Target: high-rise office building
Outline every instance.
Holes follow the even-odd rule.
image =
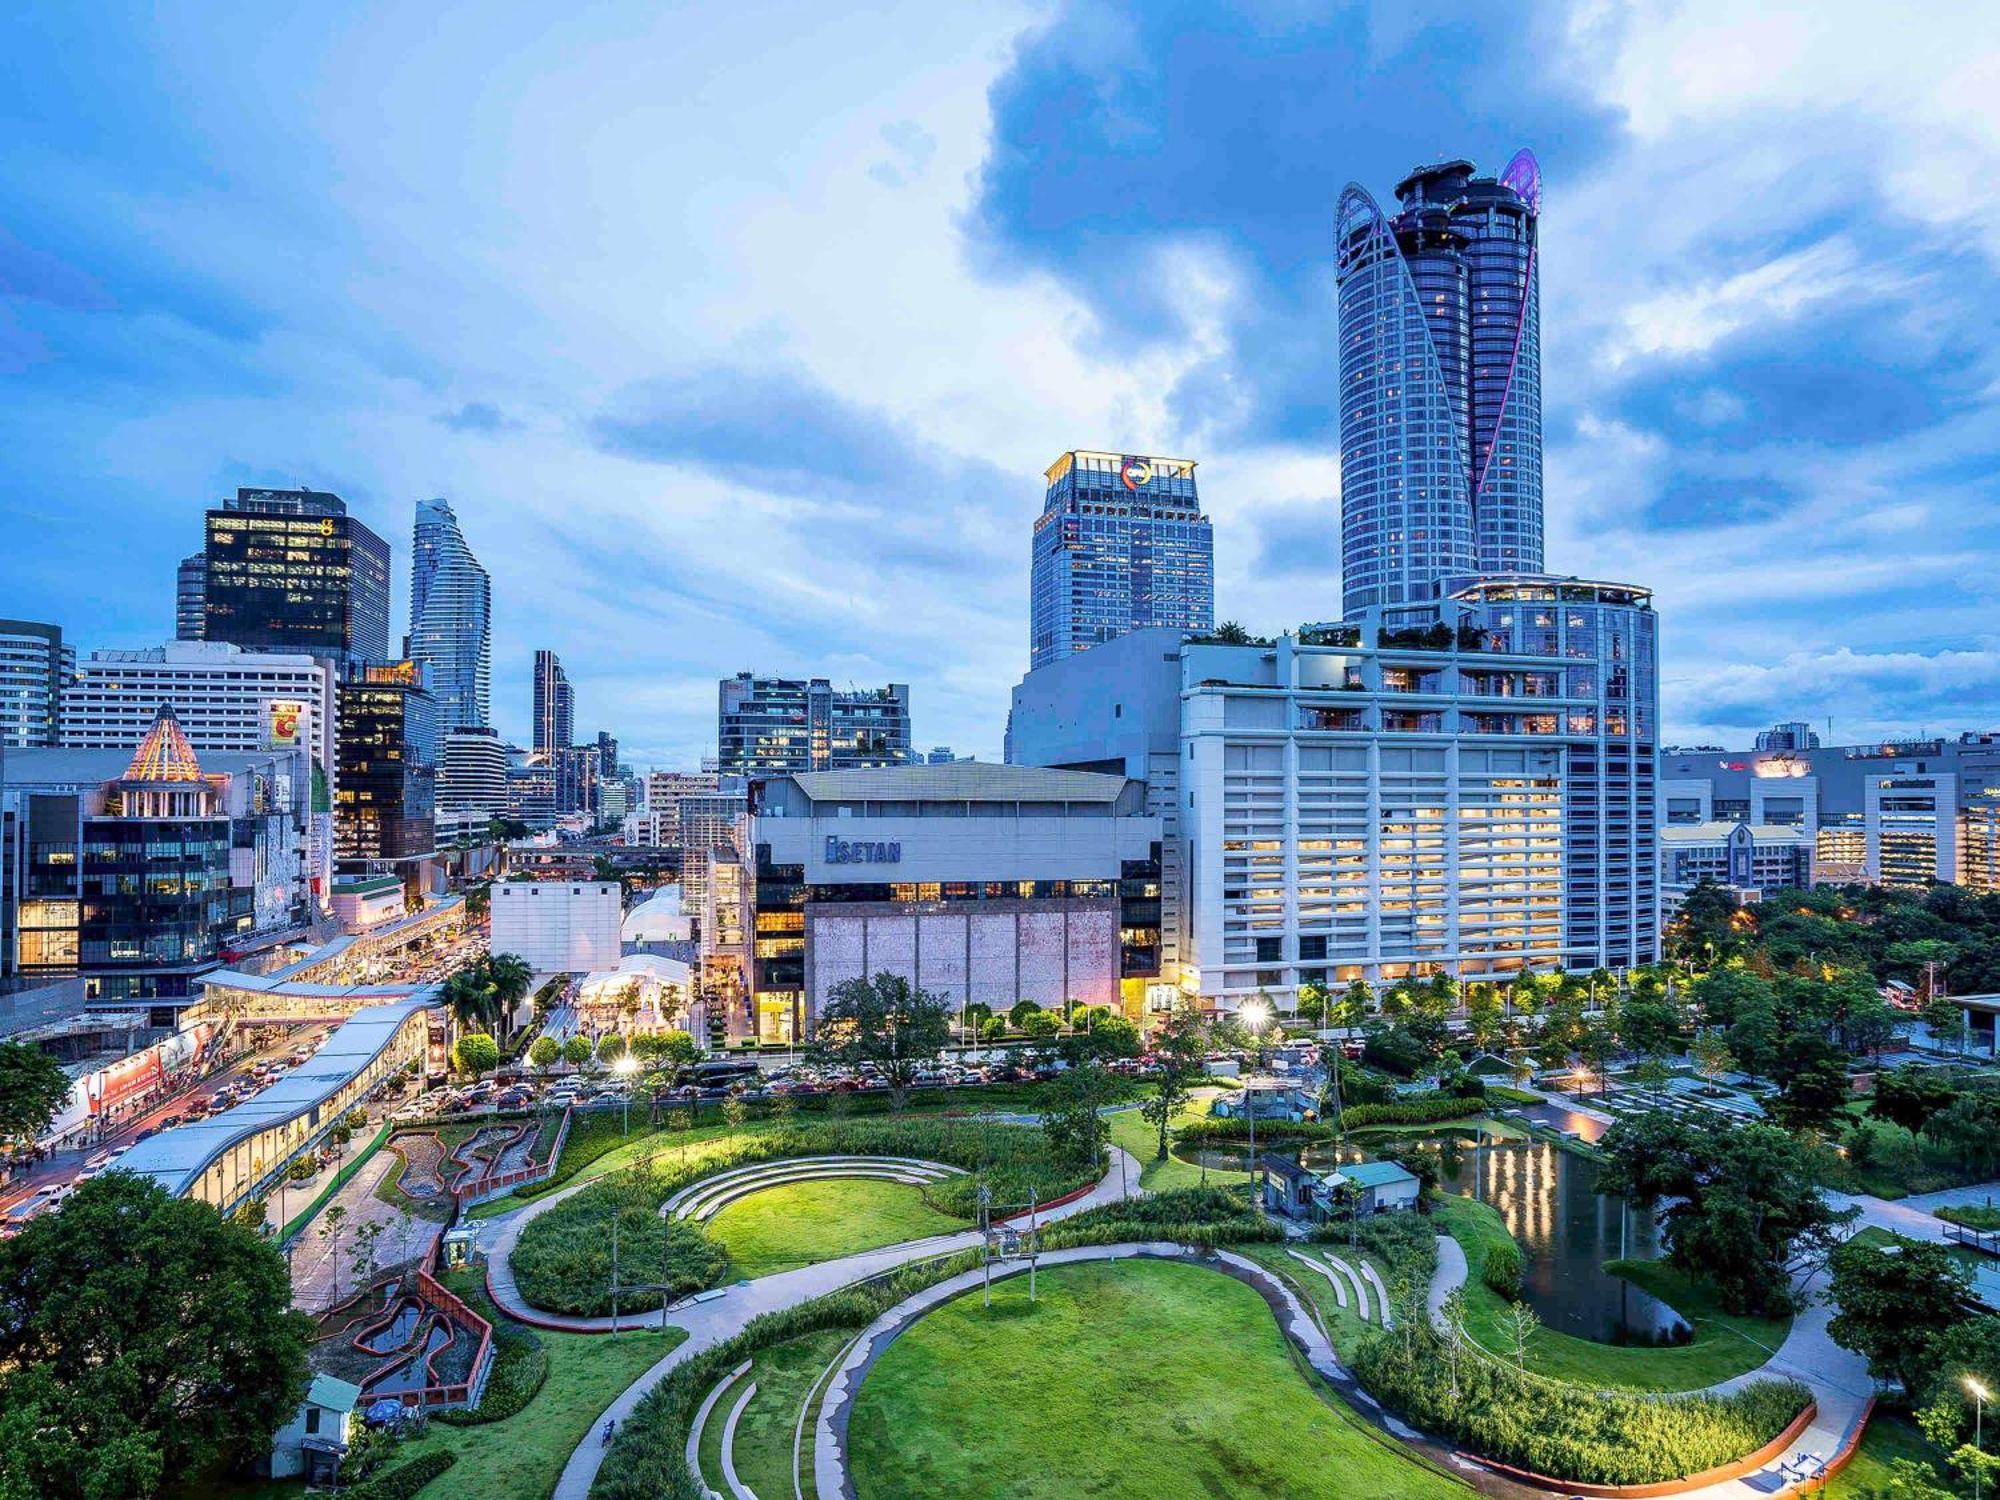
[[[1474,164],[1459,159],[1416,169],[1397,185],[1398,212],[1388,215],[1365,189],[1351,183],[1341,196],[1337,218],[1343,589],[1344,612],[1436,600],[1447,581],[1473,575],[1537,574],[1544,566],[1537,225],[1540,208],[1540,170],[1531,152],[1521,151],[1497,179],[1474,176]]]
[[[909,686],[895,683],[883,688],[835,690],[827,679],[800,680],[757,677],[746,671],[719,683],[718,747],[720,772],[731,777],[773,772],[831,770],[903,764],[911,759]]]
[[[0,747],[30,748],[55,746],[58,742],[61,707],[75,671],[75,647],[65,644],[59,625],[0,618]]]
[[[390,547],[368,527],[349,514],[340,496],[323,492],[241,488],[235,497],[207,513],[204,638],[254,649],[305,652],[335,657],[343,662],[382,661],[388,654]]]
[[[176,569],[176,640],[197,641],[205,639],[205,618],[207,558],[204,550],[182,559]]]
[[[440,733],[461,727],[486,727],[490,722],[491,641],[491,587],[489,575],[468,548],[451,505],[441,498],[419,503],[416,507],[411,564],[409,657],[423,665],[426,685],[436,704]]]
[[[1192,461],[1079,450],[1062,454],[1048,470],[1044,510],[1035,525],[1032,544],[1031,665],[1038,667],[1137,629],[1159,625],[1203,632],[1214,625],[1213,542],[1211,524],[1200,508]]]
[[[487,726],[461,725],[448,728],[441,736],[435,796],[435,820],[440,840],[483,833],[491,819],[506,815],[508,755],[496,732]]]
[[[435,850],[435,760],[437,740],[434,702],[424,687],[421,667],[412,660],[357,668],[339,687],[338,784],[334,796],[336,861],[349,872],[365,872],[371,864],[422,857]]]
[[[568,747],[573,743],[574,721],[574,693],[555,651],[541,648],[535,652],[533,683],[533,750],[544,752]]]

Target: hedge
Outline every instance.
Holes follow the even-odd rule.
[[[1250,1122],[1241,1118],[1209,1118],[1196,1120],[1175,1128],[1174,1137],[1182,1145],[1199,1145],[1213,1143],[1247,1143],[1250,1137]],[[1255,1133],[1260,1144],[1333,1141],[1339,1137],[1340,1131],[1330,1123],[1313,1121],[1263,1121],[1259,1120]]]
[[[1412,1125],[1436,1123],[1473,1117],[1483,1113],[1487,1106],[1484,1098],[1469,1098],[1432,1093],[1386,1103],[1357,1105],[1344,1111],[1344,1123],[1349,1129],[1377,1125]]]
[[[1231,1244],[1279,1242],[1286,1237],[1283,1226],[1255,1211],[1247,1197],[1224,1187],[1198,1187],[1159,1192],[1141,1198],[1112,1203],[1073,1216],[1043,1230],[1040,1237],[1044,1249],[1140,1241],[1163,1240],[1206,1247]]]
[[[793,1156],[836,1154],[909,1156],[964,1167],[969,1173],[924,1187],[924,1197],[942,1212],[969,1221],[976,1219],[980,1171],[999,1205],[1027,1204],[1032,1194],[1047,1202],[1094,1180],[1096,1172],[1058,1163],[1040,1128],[955,1122],[932,1115],[895,1119],[793,1121],[784,1127],[725,1135],[686,1145],[686,1164],[675,1137],[661,1136],[658,1150],[635,1166],[609,1174],[528,1223],[511,1256],[517,1288],[531,1306],[562,1313],[597,1316],[609,1311],[610,1220],[617,1213],[621,1265],[653,1267],[664,1264],[671,1297],[714,1284],[727,1269],[726,1255],[695,1225],[661,1219],[656,1210],[676,1190],[731,1168]],[[658,1307],[661,1293],[621,1296],[620,1310]]]
[[[344,1491],[345,1500],[409,1500],[431,1481],[451,1468],[457,1462],[456,1455],[443,1451],[436,1451],[419,1457]]]
[[[1676,1479],[1739,1460],[1777,1437],[1812,1398],[1809,1389],[1794,1380],[1759,1380],[1727,1396],[1700,1395],[1666,1398],[1613,1394],[1528,1376],[1508,1365],[1462,1349],[1454,1356],[1441,1335],[1424,1319],[1405,1319],[1395,1330],[1367,1337],[1350,1363],[1359,1381],[1382,1403],[1413,1425],[1483,1456],[1572,1484],[1643,1485]]]
[[[431,1413],[432,1420],[455,1426],[474,1426],[503,1420],[522,1411],[541,1389],[549,1373],[549,1353],[539,1336],[531,1329],[503,1318],[481,1295],[477,1301],[466,1298],[493,1326],[493,1361],[479,1406],[468,1408],[446,1408]]]

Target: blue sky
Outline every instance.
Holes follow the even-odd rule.
[[[1999,727],[2000,343],[2000,10],[1940,3],[1893,25],[1879,6],[1333,5],[592,5],[575,17],[530,4],[109,7],[32,5],[9,16],[10,90],[0,98],[0,539],[0,613],[58,620],[84,647],[153,644],[171,631],[173,563],[198,544],[201,507],[241,483],[333,488],[397,547],[399,629],[413,503],[446,494],[496,580],[496,719],[523,736],[532,649],[557,648],[578,685],[580,731],[610,728],[639,763],[684,764],[713,749],[714,680],[743,668],[913,685],[918,739],[997,756],[1008,690],[1025,666],[1028,538],[1047,462],[1074,445],[1194,457],[1217,535],[1218,613],[1269,631],[1332,613],[1338,596],[1331,213],[1342,184],[1358,179],[1382,196],[1415,161],[1463,153],[1496,170],[1523,143],[1542,159],[1544,372],[1551,567],[1653,585],[1661,608],[1667,738],[1736,745],[1773,718],[1833,719],[1836,738]]]

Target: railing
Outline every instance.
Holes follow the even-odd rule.
[[[465,1381],[424,1387],[399,1393],[396,1398],[404,1405],[426,1409],[449,1406],[476,1406],[483,1394],[491,1363],[492,1325],[461,1299],[442,1285],[426,1270],[419,1268],[415,1274],[414,1295],[433,1310],[464,1327],[479,1329],[479,1342]],[[445,1351],[447,1345],[426,1358],[426,1374],[430,1374],[430,1362]]]
[[[551,1175],[560,1157],[573,1116],[573,1110],[565,1109],[561,1122],[545,1159],[506,1172],[485,1176],[469,1184],[452,1187],[452,1195],[460,1210],[502,1195],[522,1185],[545,1180]]]
[[[1972,1229],[1961,1225],[1948,1223],[1945,1230],[1946,1241],[1966,1246],[1989,1255],[2000,1256],[2000,1233]]]

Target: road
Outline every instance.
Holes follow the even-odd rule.
[[[324,1023],[290,1027],[263,1021],[257,1029],[271,1033],[269,1044],[234,1060],[212,1072],[189,1081],[125,1121],[109,1136],[84,1148],[62,1151],[0,1188],[0,1215],[40,1187],[74,1181],[88,1158],[111,1147],[131,1144],[140,1134],[182,1114],[196,1098],[205,1100],[225,1084],[247,1079],[256,1063],[286,1059],[300,1046],[317,1047],[332,1030]]]

